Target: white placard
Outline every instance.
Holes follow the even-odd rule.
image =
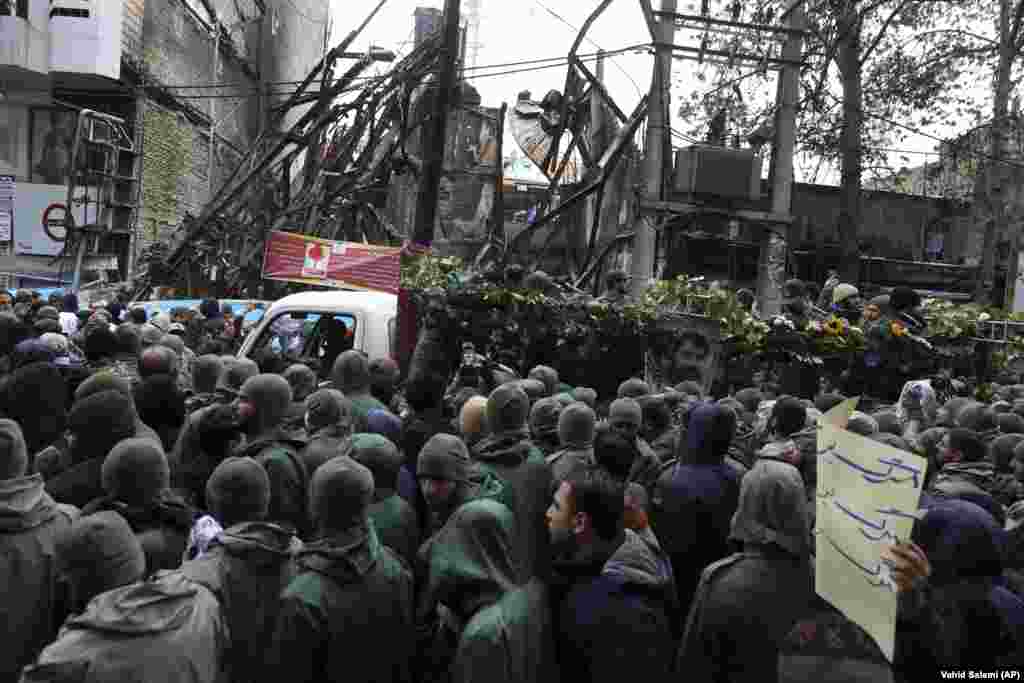
[[[894,651],[898,592],[880,552],[892,543],[909,541],[914,521],[919,517],[918,505],[927,465],[923,458],[850,432],[843,428],[851,406],[844,402],[818,420],[818,460],[815,587],[817,593],[870,635],[891,663]]]

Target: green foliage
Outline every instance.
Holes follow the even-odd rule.
[[[178,182],[191,171],[192,157],[192,138],[190,126],[181,120],[172,112],[147,107],[143,119],[143,181],[142,198],[144,213],[144,226],[154,240],[158,237],[162,226],[178,224]]]

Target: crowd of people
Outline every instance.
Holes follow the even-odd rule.
[[[122,301],[80,312],[73,294],[47,303],[22,292],[0,304],[0,638],[0,681],[181,682],[325,681],[495,683],[582,681],[934,681],[938,671],[1019,669],[1024,661],[1024,384],[1000,386],[989,404],[940,375],[909,382],[894,405],[876,405],[850,418],[849,431],[929,459],[928,479],[911,541],[884,550],[899,596],[895,656],[890,663],[868,634],[815,594],[816,419],[845,399],[843,395],[790,396],[771,383],[747,387],[724,397],[709,397],[695,381],[656,390],[637,377],[623,382],[613,397],[564,384],[551,366],[533,367],[525,380],[461,382],[416,371],[403,381],[393,360],[342,349],[327,369],[285,354],[244,361],[229,355],[242,334],[214,300],[199,309],[151,317]]]

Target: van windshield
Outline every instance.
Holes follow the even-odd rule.
[[[291,363],[304,362],[316,371],[321,379],[329,378],[335,359],[343,352],[354,348],[356,321],[354,315],[342,313],[332,315],[318,312],[292,312],[279,313],[265,328],[248,355],[259,364],[262,372],[280,372]]]

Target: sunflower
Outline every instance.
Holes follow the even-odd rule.
[[[844,335],[845,329],[845,321],[841,319],[833,317],[824,324],[824,330],[827,335],[839,337]]]

